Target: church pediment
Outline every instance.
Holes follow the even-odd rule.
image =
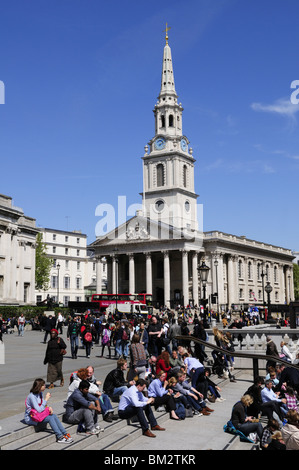
[[[106,246],[120,244],[129,244],[139,242],[154,242],[172,240],[182,240],[191,241],[198,237],[198,233],[193,231],[181,230],[160,221],[150,219],[141,215],[137,215],[132,218],[120,226],[110,232],[105,236],[99,238],[90,245],[92,247]]]

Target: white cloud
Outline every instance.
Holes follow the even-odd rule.
[[[255,111],[262,112],[266,112],[281,115],[289,118],[295,121],[295,116],[298,111],[299,113],[299,106],[291,103],[290,99],[284,98],[283,98],[277,100],[272,104],[251,103],[251,108]]]

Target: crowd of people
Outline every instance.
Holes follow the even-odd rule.
[[[60,381],[60,386],[64,385],[62,367],[68,340],[70,344],[72,359],[78,358],[78,349],[84,347],[86,358],[90,358],[92,345],[97,344],[102,358],[106,347],[109,358],[117,359],[117,364],[106,376],[100,392],[100,382],[94,379],[92,366],[80,369],[72,374],[66,399],[64,422],[71,424],[78,424],[78,431],[94,434],[104,431],[98,424],[98,415],[102,413],[104,421],[112,422],[117,419],[131,419],[134,415],[139,420],[144,436],[155,437],[155,432],[164,430],[157,423],[153,410],[164,410],[169,413],[170,419],[179,421],[187,417],[208,416],[214,411],[209,404],[218,401],[222,403],[221,390],[211,379],[212,369],[203,363],[209,359],[203,347],[191,349],[191,342],[177,337],[189,335],[190,331],[183,318],[172,319],[171,325],[167,317],[160,318],[153,315],[149,322],[137,318],[130,320],[125,318],[118,321],[108,322],[105,316],[95,319],[89,315],[77,316],[69,319],[66,329],[66,340],[61,337],[57,328],[57,319],[48,317],[44,340],[47,341],[46,332],[50,334],[45,353],[44,362],[47,367],[47,375],[48,389],[54,388],[55,382]],[[34,385],[27,400],[25,420],[28,424],[36,424],[31,415],[31,408],[36,407],[40,413],[48,408],[49,392],[43,397],[44,383],[39,389]],[[63,427],[57,425],[57,417],[51,410],[44,422],[49,423],[56,435],[58,442],[71,442],[72,438],[68,435]],[[192,335],[207,339],[207,335],[200,319],[195,319]],[[118,402],[118,413],[114,414],[111,402]],[[41,384],[43,379],[37,379]]]
[[[53,388],[56,381],[60,380],[60,386],[64,385],[62,365],[67,346],[66,342],[70,342],[72,359],[76,359],[80,346],[85,351],[86,359],[90,358],[92,346],[97,344],[102,358],[107,347],[107,357],[117,360],[116,367],[112,368],[101,384],[94,376],[94,370],[92,366],[77,370],[71,377],[66,398],[65,423],[78,424],[78,432],[97,434],[104,430],[98,423],[98,417],[101,413],[104,421],[137,419],[145,436],[153,438],[157,432],[166,430],[158,425],[153,410],[167,412],[172,420],[179,421],[183,419],[210,415],[214,411],[211,407],[213,403],[226,400],[221,396],[221,390],[213,380],[212,376],[227,377],[234,383],[234,341],[229,331],[213,328],[214,342],[223,351],[212,350],[212,360],[208,355],[203,344],[189,341],[186,336],[190,335],[205,341],[209,340],[204,323],[200,318],[195,318],[192,328],[182,319],[153,316],[149,322],[136,318],[131,320],[124,318],[114,321],[103,316],[98,319],[85,315],[72,317],[67,325],[66,341],[59,334],[56,321],[51,330],[44,361],[48,366],[47,378],[48,388]],[[299,413],[298,409],[299,371],[295,368],[278,365],[272,358],[288,354],[287,345],[282,343],[280,354],[271,338],[267,337],[267,354],[272,356],[266,367],[266,376],[257,378],[231,410],[230,424],[253,442],[259,442],[260,448],[270,450],[299,449]],[[41,412],[48,408],[49,393],[43,398],[45,383],[39,378],[32,388],[26,402],[25,421],[29,424],[41,424],[33,421],[31,414],[32,407]],[[58,442],[71,442],[72,439],[52,411],[48,413],[43,422],[49,423],[56,435]],[[261,425],[261,416],[266,416],[268,422],[266,426]],[[114,412],[113,402],[117,402],[118,413]]]
[[[276,345],[271,336],[267,336],[267,344],[266,355],[271,356],[266,364],[266,372],[265,377],[261,376],[256,377],[253,383],[246,391],[239,401],[233,406],[229,425],[232,426],[250,440],[259,444],[261,450],[299,450],[299,369],[290,366],[274,360],[280,358],[286,359],[289,352],[284,342],[280,342],[281,350],[280,355]],[[266,427],[262,425],[261,419],[264,415],[267,421]],[[298,363],[296,359],[291,361],[290,357],[287,362]]]

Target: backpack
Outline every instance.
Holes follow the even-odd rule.
[[[186,411],[185,407],[182,402],[176,402],[176,408],[175,412],[178,417],[182,420],[184,420],[186,417]]]
[[[107,329],[104,330],[105,332],[102,338],[102,344],[104,345],[108,344],[110,339],[108,334]]]
[[[92,334],[90,332],[86,332],[85,337],[84,335],[84,340],[87,342],[92,342]]]
[[[125,329],[123,329],[122,335],[122,339],[123,341],[127,341],[128,339],[128,335]]]

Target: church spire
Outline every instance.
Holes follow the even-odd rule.
[[[165,41],[166,39],[166,44],[164,48],[163,58],[162,71],[161,84],[161,88],[159,98],[160,99],[164,97],[165,99],[165,95],[173,95],[177,97],[175,89],[173,69],[172,58],[171,50],[168,43],[168,32],[170,29],[166,22],[166,28],[164,31],[166,32]]]

